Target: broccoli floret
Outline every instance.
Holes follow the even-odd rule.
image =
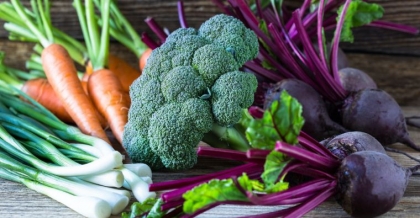
[[[240,20],[236,19],[232,19],[229,15],[220,14],[216,15],[203,24],[198,30],[198,34],[203,37],[210,41],[223,47],[224,49],[232,54],[240,66],[246,63],[248,60],[256,58],[259,50],[259,45],[256,34],[251,30],[246,28]]]
[[[252,74],[239,71],[232,71],[234,72],[229,72],[222,75],[217,79],[211,89],[212,96],[211,101],[212,106],[212,110],[216,123],[222,126],[229,126],[234,124],[238,122],[242,116],[242,109],[251,106],[253,102],[253,97],[258,85],[256,77]]]
[[[191,66],[180,66],[172,69],[163,79],[161,83],[161,88],[163,95],[168,102],[182,102],[188,99],[193,98],[197,98],[203,95],[206,91],[207,87],[202,78]]]
[[[197,162],[196,147],[206,134],[212,131],[215,125],[231,126],[240,120],[241,110],[251,105],[254,99],[254,93],[256,89],[256,80],[255,75],[239,71],[240,67],[247,61],[255,58],[258,52],[258,41],[255,35],[243,25],[240,21],[233,17],[225,15],[217,15],[206,21],[198,31],[192,28],[180,28],[169,35],[164,43],[153,51],[140,77],[134,81],[130,88],[131,105],[124,135],[123,144],[133,161],[148,163],[154,168],[162,166],[177,170],[191,168]],[[224,132],[218,131],[217,136],[226,135]],[[242,142],[245,140],[229,140],[234,141]]]
[[[124,130],[123,144],[125,145],[125,148],[130,157],[133,162],[141,162],[146,164],[153,169],[160,169],[165,168],[159,156],[151,150],[151,148],[149,145],[149,141],[146,136],[141,136],[141,134],[138,134],[135,128],[136,125],[129,122],[136,122],[134,121],[129,121],[125,127]]]
[[[213,121],[211,112],[210,103],[207,101],[195,98],[191,98],[183,103],[171,103],[167,104],[154,113],[150,121],[150,125],[148,135],[152,150],[159,156],[160,156],[165,166],[171,169],[185,169],[193,167],[197,160],[196,152],[194,149],[203,137],[205,133],[211,130]]]
[[[207,40],[202,37],[198,36],[196,30],[192,28],[180,28],[169,35],[164,44],[153,51],[148,59],[149,64],[146,65],[143,72],[147,74],[151,74],[155,77],[157,77],[161,80],[164,75],[172,69],[178,66],[190,66],[192,61],[193,56],[196,50],[201,47],[209,43]]]
[[[233,56],[228,52],[220,46],[213,44],[209,44],[198,48],[193,58],[192,65],[198,72],[203,78],[209,88],[219,76],[227,72],[235,70],[242,66],[235,61]]]

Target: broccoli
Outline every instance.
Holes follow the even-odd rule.
[[[241,143],[240,147],[247,143],[241,134],[234,133],[233,127],[240,121],[243,110],[252,105],[257,87],[257,80],[254,74],[238,71],[246,61],[256,58],[259,48],[258,39],[254,32],[246,28],[243,23],[233,17],[221,14],[213,17],[207,21],[197,30],[193,28],[180,28],[172,32],[161,46],[153,50],[140,77],[134,81],[130,88],[131,104],[123,137],[123,144],[133,162],[144,162],[154,169],[165,168],[176,170],[188,169],[194,166],[197,161],[196,148],[199,142],[207,138],[211,135],[232,143]],[[236,137],[230,140],[228,136]]]

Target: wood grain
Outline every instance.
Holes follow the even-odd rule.
[[[390,93],[401,106],[420,106],[420,59],[416,57],[410,56],[357,53],[349,52],[347,54],[351,67],[359,68],[369,74],[375,81],[378,85],[378,87]],[[5,39],[0,39],[0,51],[6,52],[5,62],[7,65],[24,70],[25,68],[25,61],[29,58],[33,44],[29,43],[12,42]],[[137,58],[127,49],[119,44],[113,43],[111,46],[112,53],[125,59],[135,67],[137,67]]]
[[[368,27],[355,28],[355,44],[343,43],[341,45],[346,51],[355,51],[367,53],[396,54],[400,54],[420,56],[420,35],[412,35],[384,29]],[[138,32],[150,32],[144,21],[148,16],[154,17],[159,24],[171,30],[179,28],[179,24],[177,10],[177,0],[118,0],[119,7],[123,13]],[[386,0],[373,0],[372,2],[378,3],[384,7],[385,13],[382,20],[395,22],[420,28],[420,1],[416,0],[402,0],[398,1]],[[53,24],[65,32],[79,39],[83,39],[75,11],[71,4],[72,0],[53,0],[51,8],[52,18]],[[198,27],[205,20],[217,13],[221,13],[221,10],[214,5],[211,0],[184,0],[184,4],[188,25],[192,27]],[[0,38],[7,38],[7,32],[2,28],[0,28]],[[294,5],[302,0],[287,0]],[[26,5],[28,5],[29,0],[21,0]],[[2,21],[0,21],[0,26],[2,26]]]

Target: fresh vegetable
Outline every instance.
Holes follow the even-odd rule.
[[[376,84],[372,78],[367,74],[359,69],[347,67],[348,68],[343,68],[338,71],[340,82],[345,90],[350,93],[359,91],[363,89],[376,89],[378,88]]]
[[[318,140],[322,140],[331,136],[346,132],[348,130],[338,123],[331,119],[324,101],[319,93],[309,85],[300,80],[294,79],[284,79],[270,86],[266,92],[264,106],[264,108],[269,108],[272,102],[277,100],[284,89],[293,97],[297,99],[303,108],[303,116],[305,119],[305,123],[302,130]]]
[[[337,201],[348,214],[355,217],[375,217],[383,214],[390,210],[399,202],[405,191],[408,183],[408,179],[417,168],[416,167],[407,169],[402,167],[393,159],[385,154],[372,151],[362,151],[351,154],[343,159],[342,163],[338,171],[338,190]]]
[[[47,110],[21,91],[1,82],[2,92],[0,92],[0,118],[2,125],[0,129],[0,138],[1,150],[7,152],[11,155],[40,170],[47,174],[64,175],[72,182],[62,181],[41,181],[45,185],[77,195],[86,195],[88,189],[78,187],[86,186],[90,189],[95,189],[98,193],[91,195],[102,198],[112,206],[112,214],[118,214],[128,203],[128,198],[132,195],[125,190],[116,190],[109,187],[125,188],[131,191],[138,201],[142,202],[157,195],[147,189],[151,181],[151,172],[149,166],[142,164],[122,165],[122,155],[102,140],[82,133],[76,128],[64,123]],[[74,183],[75,190],[67,187]],[[126,199],[121,204],[119,198]],[[17,172],[18,167],[11,170]],[[66,141],[77,142],[71,144]],[[100,196],[99,192],[105,192]],[[96,184],[102,185],[99,188]]]
[[[347,132],[333,137],[323,142],[324,146],[334,154],[337,158],[341,160],[353,153],[360,151],[373,151],[385,154],[387,153],[381,143],[372,136],[366,133],[357,131],[350,131],[352,132]]]
[[[31,189],[47,196],[61,203],[82,215],[88,217],[105,218],[111,216],[111,206],[105,201],[101,199],[95,197],[85,196],[76,196],[68,193],[68,192],[55,189],[32,180],[19,176],[19,174],[13,173],[0,167],[0,176],[1,178],[21,183],[27,187]]]
[[[46,75],[49,82],[58,96],[65,106],[68,112],[80,129],[84,132],[109,142],[109,140],[105,132],[102,128],[95,108],[90,100],[84,92],[82,86],[78,77],[76,68],[67,50],[62,46],[54,42],[54,38],[51,30],[49,17],[41,17],[42,23],[42,29],[33,22],[28,15],[23,6],[18,0],[11,0],[12,3],[16,11],[26,24],[32,33],[38,37],[44,48],[42,52],[42,64]],[[44,10],[41,6],[38,10]]]
[[[301,113],[302,109],[298,102],[284,91],[278,101],[274,101],[270,108],[266,109],[261,118],[248,118],[247,136],[253,148],[246,152],[235,151],[205,146],[199,147],[198,154],[202,156],[234,160],[245,162],[237,167],[210,174],[178,180],[155,183],[150,186],[151,190],[158,191],[171,190],[163,193],[160,199],[164,202],[160,207],[165,214],[177,214],[187,217],[194,217],[207,210],[221,204],[262,205],[268,206],[281,205],[285,206],[271,212],[253,215],[248,217],[301,217],[326,200],[335,197],[337,201],[349,215],[356,217],[372,217],[382,215],[394,207],[402,197],[407,185],[409,177],[419,169],[419,165],[407,168],[401,167],[395,160],[383,153],[375,151],[358,151],[350,154],[341,160],[332,153],[328,149],[305,133],[299,131],[303,124]],[[304,176],[308,179],[301,184],[291,185],[285,178],[290,173]]]
[[[271,5],[264,8],[256,1],[257,9],[252,10],[245,0],[229,1],[227,5],[215,0],[214,2],[228,14],[239,18],[257,34],[260,40],[260,51],[257,58],[246,63],[245,66],[252,72],[260,76],[263,83],[275,83],[283,79],[289,78],[301,80],[316,90],[326,101],[332,115],[332,119],[336,120],[336,115],[341,111],[347,111],[349,105],[356,106],[352,103],[356,95],[346,90],[340,80],[338,61],[339,41],[353,42],[352,28],[367,25],[379,26],[414,34],[420,31],[416,28],[400,25],[393,25],[389,23],[377,20],[382,17],[384,10],[380,5],[360,0],[322,1],[304,1],[300,7],[290,11],[283,5],[283,1],[270,1]],[[419,150],[420,147],[414,144],[407,134],[405,120],[399,118],[400,110],[398,105],[393,103],[387,103],[388,107],[381,106],[381,110],[371,111],[377,108],[372,102],[381,102],[385,98],[392,97],[387,94],[370,95],[369,103],[358,101],[357,106],[359,111],[371,112],[369,116],[353,110],[352,114],[344,112],[338,122],[345,128],[352,131],[362,131],[370,134],[379,140],[382,144],[387,145],[400,142]],[[331,48],[327,49],[327,39],[325,31],[334,30],[331,42]],[[387,117],[391,112],[394,118]],[[388,113],[381,113],[381,111],[388,111]],[[353,122],[353,118],[359,120]],[[307,116],[308,121],[312,120]],[[375,25],[380,23],[385,25]]]
[[[37,75],[25,72],[6,66],[3,60],[5,55],[2,51],[0,54],[0,78],[4,81],[18,89],[20,89],[27,94],[50,110],[55,115],[65,122],[72,123],[73,121],[69,114],[67,112],[59,99],[45,77],[45,74]]]
[[[252,105],[257,84],[256,76],[238,70],[246,61],[256,57],[258,50],[258,42],[255,34],[244,26],[238,19],[225,15],[216,15],[201,25],[198,30],[191,28],[181,28],[172,32],[166,39],[165,43],[152,51],[142,74],[132,85],[130,91],[131,105],[129,111],[129,120],[124,129],[123,144],[134,162],[143,162],[154,168],[185,169],[190,168],[196,163],[197,157],[195,149],[206,133],[210,132],[214,128],[229,127],[239,122],[242,116],[242,110]],[[222,134],[219,138],[229,138],[225,131],[218,131]]]
[[[9,2],[2,2],[0,5],[0,18],[6,21],[5,29],[9,31],[9,38],[12,40],[28,41],[32,42],[39,43],[39,38],[30,31],[20,16]],[[63,32],[53,26],[51,26],[53,36],[55,41],[66,48],[73,60],[78,64],[85,67],[85,71],[88,75],[92,73],[92,67],[91,60],[87,59],[88,53],[86,46],[82,43]],[[123,85],[124,90],[128,92],[129,86],[141,73],[124,60],[110,53],[107,66],[110,70],[115,73]],[[34,48],[35,53],[31,55],[31,59],[27,61],[27,68],[32,71],[37,70],[43,71],[40,55],[43,48],[38,44]],[[36,4],[33,4],[32,10],[37,13],[29,15],[36,23],[42,20],[38,17],[37,17],[39,9],[37,8]],[[43,15],[49,17],[49,7],[44,7]],[[79,73],[79,78],[86,74],[83,73]]]
[[[30,96],[48,109],[58,117],[62,120],[67,123],[73,123],[73,119],[69,114],[51,86],[47,79],[41,78],[29,80],[22,86],[21,90]]]
[[[139,61],[139,69],[143,70],[142,66],[142,59],[147,59],[147,55],[151,54],[146,51],[150,50],[146,45],[146,44],[142,42],[140,37],[137,32],[119,9],[116,1],[111,1],[111,3],[109,11],[110,15],[109,24],[109,32],[112,37],[118,41],[136,55]],[[125,81],[133,81],[138,78],[142,73],[131,66],[127,65],[124,67],[126,71],[130,71],[130,73],[122,71],[117,72],[121,73],[121,77],[126,77]],[[122,82],[125,89],[129,92],[129,84],[125,84]],[[111,66],[113,62],[110,58],[108,67],[112,69]],[[95,5],[99,6],[101,1],[95,0]],[[97,7],[101,13],[105,13],[101,7]],[[101,20],[100,24],[102,25],[105,23]],[[146,56],[143,57],[144,53]],[[127,74],[123,76],[122,74]]]
[[[146,67],[147,59],[149,58],[152,51],[153,50],[149,48],[149,49],[146,50],[142,55],[140,59],[140,70],[144,70],[145,65]]]
[[[103,12],[101,17],[103,24],[100,33],[96,25],[97,21],[95,20],[94,7],[93,1],[87,1],[83,8],[80,0],[75,0],[74,5],[76,9],[86,42],[90,60],[94,71],[89,77],[87,86],[89,94],[94,104],[102,116],[104,116],[109,124],[111,130],[117,140],[121,143],[125,124],[127,123],[128,109],[130,105],[130,99],[128,95],[124,90],[121,83],[115,74],[105,67],[109,51],[109,22],[108,24],[110,1],[103,1],[100,6]],[[115,144],[115,149],[125,154],[126,153],[123,147],[117,146]]]
[[[386,92],[378,89],[365,89],[350,95],[345,102],[341,113],[343,125],[352,130],[357,130],[365,132],[373,136],[384,145],[389,145],[396,142],[401,142],[415,149],[420,149],[420,146],[414,144],[409,137],[409,135],[405,121],[405,118],[397,102]]]
[[[30,167],[23,164],[11,158],[6,154],[0,151],[0,165],[5,169],[10,170],[16,173],[20,173],[23,178],[27,177],[31,179],[44,184],[50,187],[76,195],[81,196],[87,196],[96,197],[102,199],[108,203],[112,210],[111,211],[112,214],[116,214],[120,213],[127,205],[129,200],[128,197],[111,192],[104,191],[100,189],[94,188],[90,186],[86,186],[82,184],[56,176],[47,173]]]

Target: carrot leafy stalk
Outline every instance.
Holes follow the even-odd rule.
[[[41,22],[36,24],[31,19],[21,3],[17,0],[11,0],[12,4],[19,15],[26,24],[29,30],[38,38],[40,43],[44,48],[41,55],[42,66],[49,82],[58,96],[65,106],[69,114],[81,130],[86,133],[97,137],[109,142],[108,138],[100,123],[95,107],[91,101],[83,90],[81,83],[78,77],[75,65],[66,48],[56,42],[52,31],[50,18],[47,13],[49,9],[49,2],[38,0],[37,3]]]
[[[130,105],[130,99],[128,93],[123,88],[121,83],[113,72],[106,68],[109,51],[109,23],[110,15],[109,13],[111,1],[109,0],[101,1],[99,6],[102,12],[101,17],[102,24],[100,29],[96,19],[94,2],[89,0],[85,2],[84,8],[80,0],[75,0],[73,4],[77,12],[86,43],[89,56],[93,69],[93,73],[89,76],[87,86],[89,94],[94,104],[100,113],[106,118],[115,137],[121,144],[124,127],[128,119],[128,109]],[[115,149],[123,153],[126,153],[122,146],[115,146]]]
[[[100,1],[98,0],[93,1],[101,13],[109,13],[110,18],[107,24],[109,29],[109,33],[112,37],[118,41],[134,53],[139,60],[141,59],[143,54],[149,49],[141,40],[138,34],[131,24],[119,9],[115,1],[111,1],[110,7],[105,10],[100,6]],[[109,59],[107,64],[108,68],[117,73],[119,78],[122,83],[124,90],[129,91],[129,87],[133,81],[141,75],[141,71],[133,67],[125,61],[120,60],[120,58],[114,55],[110,55]],[[99,17],[98,24],[105,25],[104,21]],[[121,70],[116,71],[117,68],[121,68]]]

